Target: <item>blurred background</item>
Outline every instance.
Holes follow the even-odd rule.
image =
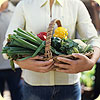
[[[98,61],[95,65],[92,70],[84,72],[82,72],[82,75],[80,79],[81,84],[82,88],[82,100],[100,100],[100,95],[99,97],[100,89],[100,79],[99,81],[100,73],[100,67],[99,69],[100,65],[100,62]],[[90,14],[92,21],[98,32],[99,37],[100,35],[100,7],[97,3],[92,0],[82,0],[83,2],[86,6]],[[5,100],[11,100],[10,95],[10,93],[8,89],[7,84],[5,84],[6,86],[4,93],[4,96]],[[13,4],[14,5],[16,6],[17,4],[20,0],[10,0]],[[0,100],[2,100],[1,98]]]

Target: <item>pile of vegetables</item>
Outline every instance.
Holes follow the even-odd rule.
[[[11,62],[12,69],[14,69],[14,65],[13,60],[24,60],[30,57],[33,57],[37,55],[44,55],[45,51],[45,45],[47,33],[45,32],[41,32],[38,34],[37,35],[32,33],[33,32],[27,32],[23,30],[20,28],[16,29],[18,30],[14,30],[14,33],[16,34],[9,34],[7,41],[7,44],[2,49],[2,54],[5,54],[6,53],[8,57],[9,60],[10,58],[10,64]],[[55,31],[55,33],[54,33],[52,38],[51,39],[51,50],[53,55],[59,55],[63,54],[64,55],[68,55],[74,53],[81,53],[85,54],[85,53],[93,51],[93,49],[91,45],[87,45],[84,43],[80,40],[83,44],[85,44],[85,46],[81,45],[77,42],[73,40],[68,38],[67,36],[68,34],[66,29],[62,27],[58,27]]]

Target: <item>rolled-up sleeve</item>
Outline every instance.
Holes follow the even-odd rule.
[[[78,5],[78,10],[77,25],[77,29],[79,34],[82,39],[89,39],[90,40],[89,43],[90,44],[94,46],[96,46],[100,48],[100,38],[99,38],[96,30],[92,22],[89,14],[88,11],[83,3],[80,1]]]
[[[22,1],[20,1],[18,5],[16,7],[13,15],[10,23],[6,33],[4,43],[3,41],[3,46],[5,46],[7,42],[8,33],[9,34],[13,34],[13,31],[18,28],[20,28],[24,29],[25,25],[25,20],[23,6],[24,6],[24,2]]]

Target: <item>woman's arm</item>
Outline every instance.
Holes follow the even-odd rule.
[[[100,48],[96,47],[94,47],[94,53],[91,59],[95,64],[100,57]]]

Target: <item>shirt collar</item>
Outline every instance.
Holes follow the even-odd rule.
[[[42,7],[46,5],[48,1],[49,2],[48,0],[41,0],[40,7]]]
[[[63,0],[54,0],[54,4],[58,4],[62,6],[63,6]]]
[[[49,3],[49,0],[48,0],[41,0],[40,8],[41,7],[42,7],[46,5],[48,1]],[[57,4],[63,6],[63,0],[54,0],[54,4]]]

